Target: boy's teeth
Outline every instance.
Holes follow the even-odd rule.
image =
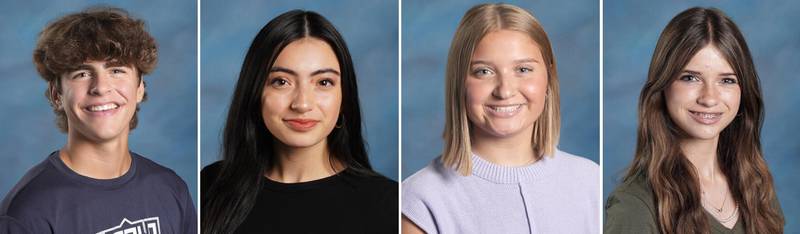
[[[100,111],[104,111],[118,108],[118,105],[113,103],[108,103],[110,104],[106,104],[97,106],[91,106],[89,109],[94,112]]]

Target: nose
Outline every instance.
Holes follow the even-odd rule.
[[[309,88],[304,85],[300,85],[295,91],[294,96],[290,105],[291,110],[296,112],[303,113],[311,111],[314,100],[313,92]]]
[[[507,99],[515,96],[516,93],[515,88],[516,84],[512,77],[507,75],[502,72],[498,72],[496,79],[496,84],[495,88],[492,93],[493,96],[499,99]]]
[[[712,84],[704,84],[701,93],[697,100],[697,103],[703,106],[708,107],[712,107],[718,104],[719,100],[719,91],[718,91],[716,86]]]
[[[100,96],[112,90],[112,85],[110,81],[110,75],[105,72],[95,72],[93,75],[91,85],[89,91],[90,94],[93,95]]]

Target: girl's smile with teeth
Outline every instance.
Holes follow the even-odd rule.
[[[522,107],[522,104],[516,104],[514,105],[487,105],[487,108],[491,110],[490,111],[502,113],[509,113],[514,112],[518,110]]]

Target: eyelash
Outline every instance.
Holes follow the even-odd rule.
[[[476,68],[478,69],[474,69],[472,73],[476,76],[482,76],[489,75],[494,73],[491,69],[485,68]]]
[[[724,84],[738,84],[738,81],[736,79],[730,78],[723,78],[722,81]]]
[[[320,80],[318,83],[323,86],[331,87],[335,85],[333,81],[334,80],[328,79],[322,79],[324,80]],[[323,84],[325,83],[327,82],[327,84]]]
[[[473,70],[472,74],[476,76],[480,76],[489,75],[494,73],[491,69],[485,68],[479,68],[474,70]],[[523,73],[533,72],[533,69],[528,67],[519,67],[514,70],[521,73]]]
[[[87,77],[90,75],[89,72],[80,72],[72,76],[72,79],[75,79]]]
[[[679,80],[684,81],[699,81],[699,79],[697,76],[693,75],[684,75],[680,77]],[[736,79],[732,78],[722,78],[721,82],[724,84],[738,84],[738,82]]]
[[[693,75],[684,75],[680,77],[679,80],[684,81],[699,81],[699,78],[697,76]]]
[[[289,82],[284,79],[280,78],[274,78],[269,82],[271,86],[276,87],[281,87],[287,85],[288,83]]]
[[[86,77],[91,76],[91,72],[85,71],[81,71],[72,76],[73,79],[82,78]],[[123,69],[118,69],[111,69],[111,73],[114,74],[124,74],[128,72]]]

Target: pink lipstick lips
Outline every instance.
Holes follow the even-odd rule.
[[[291,128],[297,131],[308,131],[314,128],[319,121],[318,120],[306,119],[287,119],[283,121]]]

